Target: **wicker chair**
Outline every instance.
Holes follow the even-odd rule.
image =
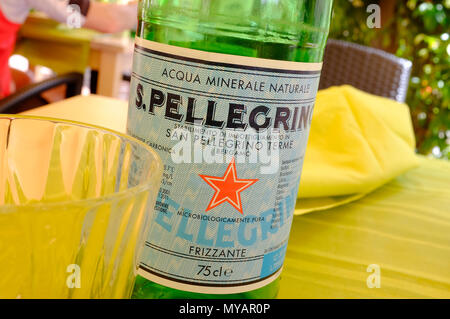
[[[326,47],[323,67],[319,89],[324,89],[328,87],[333,86],[348,84],[372,94],[387,97],[403,103],[406,97],[411,69],[412,65],[411,61],[400,58],[381,50],[339,40],[329,39]]]

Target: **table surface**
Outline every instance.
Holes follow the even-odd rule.
[[[450,162],[421,157],[419,166],[398,177],[360,200],[335,208],[294,217],[287,253],[281,280],[279,298],[450,298]],[[91,95],[84,97],[77,97],[29,111],[23,114],[56,117],[93,124],[124,132],[126,125],[127,103],[114,99]]]

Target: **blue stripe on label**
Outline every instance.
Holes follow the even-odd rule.
[[[285,252],[286,254],[287,243],[281,247],[269,253],[264,256],[263,261],[260,277],[263,278],[268,276],[272,274],[278,269],[282,266],[284,260]]]

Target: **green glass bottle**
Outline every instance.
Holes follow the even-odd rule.
[[[151,223],[148,238],[142,250],[141,261],[132,298],[276,298],[280,283],[280,276],[290,229],[315,96],[318,88],[322,58],[328,34],[333,0],[140,0],[127,131],[157,149],[165,164],[164,177]],[[230,153],[225,161],[205,162],[197,159],[180,161],[173,157],[178,143],[189,137],[202,148],[212,147],[215,153]],[[247,161],[258,148],[261,135],[253,142],[249,134],[269,134],[272,129],[279,134],[275,144],[273,137],[265,139],[271,154],[277,152],[277,172],[263,173],[260,163]],[[228,141],[234,139],[232,156]],[[247,134],[238,136],[232,133]]]

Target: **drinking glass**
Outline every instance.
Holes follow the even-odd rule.
[[[156,153],[144,143],[129,136],[104,129],[68,121],[27,116],[0,115],[0,298],[129,298],[133,287],[138,263],[137,259],[158,192],[162,171],[161,161]]]

